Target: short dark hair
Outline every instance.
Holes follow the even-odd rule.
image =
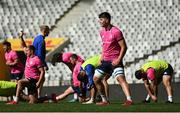
[[[7,41],[5,41],[4,40],[3,45],[8,46],[10,47],[11,45],[11,43]]]
[[[138,70],[135,72],[135,76],[137,79],[141,79],[142,77],[142,70]]]
[[[110,21],[109,22],[111,21],[111,17],[110,13],[106,12],[101,12],[103,13],[99,14],[99,18],[106,18]]]
[[[52,65],[55,65],[56,62],[58,62],[62,61],[62,53],[55,53],[52,58],[51,61]]]
[[[40,27],[40,31],[43,31],[47,29],[49,30],[49,26],[45,25],[41,25]]]
[[[33,45],[30,45],[26,47],[33,51],[34,54],[35,50],[35,47]]]
[[[78,58],[79,57],[75,54],[72,54],[71,57],[72,58],[77,60]]]

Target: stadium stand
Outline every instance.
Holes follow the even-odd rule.
[[[180,20],[179,22],[180,14],[180,2],[177,0],[127,0],[129,1],[121,0],[114,0],[110,1],[106,0],[96,0],[89,10],[85,13],[83,17],[80,18],[79,22],[73,24],[64,31],[60,32],[60,35],[66,36],[71,38],[72,44],[68,46],[69,47],[64,49],[65,52],[69,51],[77,53],[82,55],[86,58],[95,54],[99,54],[101,49],[101,43],[99,35],[99,24],[97,20],[98,18],[98,14],[103,11],[107,11],[111,13],[113,17],[112,18],[113,24],[119,26],[123,32],[127,43],[128,49],[124,60],[125,65],[132,64],[131,66],[127,66],[126,72],[127,78],[129,83],[134,83],[138,82],[133,75],[135,71],[135,67],[140,66],[142,61],[137,62],[138,65],[132,63],[139,59],[143,59],[145,56],[153,54],[153,51],[161,51],[164,46],[167,46],[174,42],[178,42],[179,38],[179,28]],[[116,83],[116,81],[112,81],[115,79],[111,79],[109,83]],[[171,63],[178,63],[175,61],[171,61]],[[174,58],[179,60],[179,57]]]
[[[9,37],[7,38],[17,37],[17,32],[21,30],[22,28],[26,33],[27,37],[33,37],[39,33],[39,26],[43,24],[45,24],[52,27],[54,25],[55,25],[56,20],[62,17],[66,11],[70,9],[78,0],[1,0],[0,3],[0,24],[1,22],[0,31],[0,37]]]
[[[68,47],[64,48],[63,52],[73,52],[83,56],[87,58],[96,54],[100,54],[101,50],[101,40],[99,35],[99,31],[100,27],[98,21],[98,14],[104,11],[110,12],[112,16],[112,23],[117,26],[122,30],[126,40],[128,48],[124,61],[125,67],[126,77],[129,83],[140,83],[135,79],[134,74],[135,70],[147,60],[157,58],[166,60],[172,64],[175,69],[175,76],[174,81],[179,83],[180,79],[180,66],[179,68],[180,60],[179,42],[180,36],[180,0],[110,0],[94,0],[92,5],[84,14],[78,21],[59,31],[59,33],[53,36],[69,37],[72,43],[68,45]],[[17,33],[20,29],[24,29],[28,33],[29,37],[34,37],[39,31],[39,25],[46,24],[50,26],[54,26],[59,18],[63,17],[65,12],[73,6],[77,1],[81,2],[83,0],[0,0],[0,6],[1,4],[0,11],[1,16],[0,19],[1,24],[0,27],[0,37],[17,37]],[[49,62],[48,64],[50,69],[46,74],[46,80],[45,85],[49,86],[56,85],[70,84],[71,77],[71,73],[69,69],[64,65],[60,63],[56,66],[52,66]],[[109,83],[114,84],[118,83],[112,78],[110,78]],[[166,49],[162,48],[166,47]],[[53,29],[52,32],[53,35]]]

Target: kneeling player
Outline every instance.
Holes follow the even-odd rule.
[[[34,46],[30,45],[30,46],[23,48],[25,49],[25,53],[27,56],[25,68],[25,79],[22,79],[18,81],[17,86],[16,92],[16,96],[13,101],[6,103],[9,104],[17,104],[19,100],[19,97],[21,93],[25,86],[26,87],[28,88],[29,100],[30,100],[29,103],[32,103],[30,104],[37,102],[37,89],[40,85],[42,81],[42,79],[44,75],[45,71],[42,64],[41,60],[36,56],[34,54],[35,50]]]

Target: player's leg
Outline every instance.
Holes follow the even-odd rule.
[[[98,92],[100,95],[102,99],[102,102],[99,103],[108,103],[108,101],[105,94],[104,86],[101,80],[103,79],[100,78],[96,76],[98,75],[94,75],[94,82]]]
[[[95,102],[95,99],[97,91],[96,87],[95,86],[91,88],[90,91],[90,99],[86,102],[82,103],[85,104],[91,104]]]
[[[97,91],[96,87],[92,87],[94,88],[91,88],[90,93],[90,102],[94,103],[95,101],[95,99]]]
[[[17,83],[21,78],[22,80],[23,74],[24,73],[19,73],[15,74],[11,74],[11,80],[12,82],[16,82]],[[15,96],[16,95],[11,96],[11,100],[12,100],[16,97]]]
[[[117,79],[118,82],[120,86],[121,86],[124,93],[127,99],[127,100],[132,101],[130,93],[130,89],[128,84],[125,78],[125,76],[118,76]]]
[[[173,103],[173,98],[172,100],[173,96],[172,98],[173,94],[173,90],[171,82],[172,78],[173,72],[174,71],[171,65],[169,64],[168,63],[168,67],[164,72],[163,76],[162,80],[163,78],[163,83],[166,89],[168,97],[168,101],[166,102],[171,103]]]
[[[29,97],[29,104],[32,104],[37,103],[38,99],[37,101],[37,95],[35,94],[30,94]]]
[[[72,87],[70,87],[63,92],[63,93],[57,96],[56,95],[56,100],[61,100],[65,98],[69,95],[73,93],[74,93],[74,91]]]
[[[19,80],[17,84],[16,95],[14,98],[14,101],[9,102],[6,104],[17,104],[19,100],[19,97],[25,85],[26,85],[30,82],[26,79],[22,79],[20,80]]]
[[[26,86],[29,82],[30,81],[26,79],[22,79],[18,81],[16,93],[16,97],[19,97],[21,92],[22,92],[22,91],[25,85]]]
[[[107,80],[111,77],[108,75],[106,76],[105,76],[102,82],[103,82],[105,93],[106,97],[109,98],[109,86],[107,82]]]
[[[67,102],[73,103],[74,102],[78,102],[79,101],[78,98],[78,94],[76,93],[74,93],[73,97],[74,98]]]
[[[26,85],[27,89],[28,89],[29,103],[32,104],[37,103],[38,93],[37,94],[37,89],[36,85],[37,81],[36,79],[29,79],[29,83],[27,84]]]
[[[168,75],[164,75],[163,78],[163,83],[166,89],[168,97],[168,102],[172,103],[173,101],[172,97],[173,93],[172,95],[173,90],[172,92],[172,86],[171,81],[172,77]]]
[[[45,81],[45,76],[43,76],[42,81],[38,89],[37,90],[38,94],[38,98],[42,97],[41,96],[41,92],[43,87],[43,85]]]
[[[93,78],[95,85],[97,89],[97,91],[100,95],[102,99],[102,102],[96,104],[99,105],[108,105],[109,103],[106,96],[105,91],[105,90],[102,80],[106,75],[107,77],[107,74],[111,75],[112,70],[112,66],[111,62],[104,61],[100,62],[102,63],[95,71],[94,77]]]
[[[119,67],[115,68],[112,75],[116,77],[116,79],[121,87],[122,87],[122,89],[125,95],[127,100],[123,105],[131,105],[132,103],[132,101],[130,91],[129,85],[126,80],[124,72],[124,68],[122,67]]]

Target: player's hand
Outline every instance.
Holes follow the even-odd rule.
[[[40,87],[40,83],[38,81],[36,84],[36,88],[39,88]]]
[[[20,39],[22,36],[23,38],[24,33],[22,29],[19,34]]]
[[[10,65],[10,61],[6,61],[6,65]]]
[[[154,102],[157,102],[157,97],[153,95],[151,97]]]
[[[6,64],[7,65],[11,67],[13,67],[12,63],[9,61],[7,61]]]
[[[116,59],[112,61],[112,65],[115,66],[116,66],[121,62],[117,59]]]

